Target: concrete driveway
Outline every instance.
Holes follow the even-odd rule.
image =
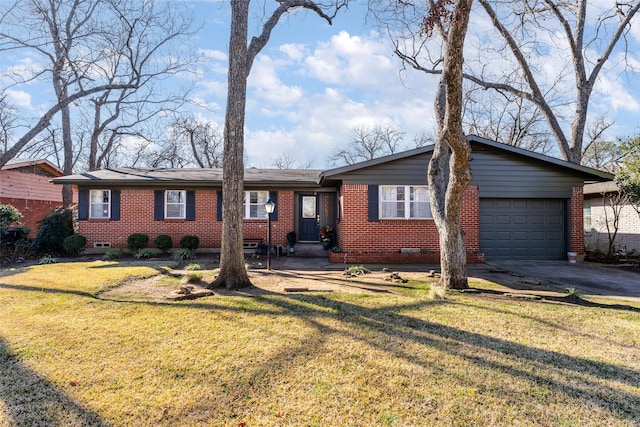
[[[573,287],[585,295],[591,294],[596,295],[640,297],[640,274],[636,271],[627,271],[615,266],[599,264],[581,263],[572,264],[567,261],[556,261],[552,260],[530,261],[506,260],[502,261],[490,261],[486,264],[541,280],[548,281],[566,288]]]
[[[502,261],[490,261],[485,264],[468,264],[468,272],[470,276],[484,277],[493,269],[500,269],[519,274],[540,281],[549,282],[559,289],[574,287],[583,295],[603,295],[640,298],[640,272],[628,271],[609,265],[586,263],[580,263],[572,264],[567,261],[543,260],[530,261],[524,260],[506,260]],[[327,258],[285,257],[273,260],[274,269],[281,270],[317,271],[338,270],[344,269],[347,265],[339,264],[330,264]],[[376,270],[387,267],[393,271],[427,271],[431,269],[439,271],[439,265],[380,265],[365,265],[372,270]]]

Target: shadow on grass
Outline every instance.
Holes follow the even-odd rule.
[[[56,288],[50,288],[38,286],[14,285],[10,284],[0,283],[0,289],[15,290],[19,291],[38,292],[50,293],[65,294],[70,294],[85,297],[95,298],[95,295],[91,293],[77,290],[71,290]]]
[[[0,338],[0,396],[8,418],[8,425],[23,426],[55,426],[78,425],[105,426],[109,425],[99,415],[82,406],[58,387],[36,373],[22,363],[15,354],[10,351],[3,339]]]
[[[576,400],[575,404],[588,408],[597,407],[611,416],[633,422],[640,422],[640,372],[621,366],[525,345],[507,340],[465,330],[461,328],[423,320],[403,313],[410,311],[428,310],[428,306],[456,303],[421,300],[414,303],[372,308],[336,300],[320,295],[305,294],[301,295],[261,295],[250,297],[255,301],[261,302],[258,306],[224,307],[204,302],[181,305],[182,309],[195,308],[209,310],[218,310],[232,318],[234,312],[276,315],[296,316],[302,319],[316,331],[314,340],[324,341],[331,334],[340,335],[366,344],[395,357],[424,366],[439,364],[425,355],[404,350],[408,341],[458,358],[465,363],[496,372],[527,382],[530,388],[547,388]],[[292,348],[282,348],[283,354],[271,357],[253,371],[257,375],[276,366],[284,371],[283,363],[291,358]],[[453,371],[450,375],[457,381],[471,387],[480,387],[478,380]],[[513,391],[504,395],[496,391],[495,399],[502,399],[506,402],[514,400]],[[296,350],[308,355],[315,351],[302,345]],[[522,399],[531,399],[528,388],[519,392]],[[443,365],[442,370],[451,369]],[[244,388],[244,394],[251,392]],[[337,326],[328,326],[337,322]]]

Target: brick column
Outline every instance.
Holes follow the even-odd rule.
[[[576,252],[579,257],[584,256],[584,235],[583,208],[584,204],[583,191],[583,187],[572,187],[572,195],[570,203],[570,234],[569,251]]]

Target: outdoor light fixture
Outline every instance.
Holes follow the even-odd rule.
[[[268,226],[267,259],[267,269],[271,271],[271,247],[272,243],[271,234],[271,216],[276,208],[276,204],[269,198],[267,202],[264,205],[268,218]]]

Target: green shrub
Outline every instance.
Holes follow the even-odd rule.
[[[196,250],[199,246],[199,239],[197,236],[187,235],[180,240],[180,246],[185,249],[188,249],[192,251]]]
[[[79,234],[77,234],[66,237],[63,242],[63,247],[66,253],[70,255],[77,255],[85,249],[87,241],[85,237]]]
[[[185,267],[185,270],[195,271],[196,270],[202,270],[202,266],[200,264],[196,263],[191,263]]]
[[[174,252],[173,255],[173,259],[176,260],[184,260],[193,259],[195,258],[194,254],[192,250],[186,249],[182,248],[184,249],[179,249]]]
[[[162,251],[163,254],[166,254],[172,247],[172,240],[170,236],[163,234],[161,234],[156,237],[154,241],[154,247]]]
[[[105,259],[109,260],[113,259],[117,259],[121,257],[123,255],[123,251],[118,249],[114,249],[116,250],[109,250],[105,253],[104,258]]]
[[[18,209],[11,205],[4,205],[0,204],[0,226],[8,226],[14,223],[18,222],[22,215]]]
[[[144,249],[140,249],[135,255],[135,259],[146,259],[153,258],[156,256],[156,252],[151,249],[147,248],[142,248]]]
[[[44,265],[57,263],[57,260],[54,258],[50,256],[45,256],[41,258],[38,263],[40,265]]]
[[[361,265],[359,266],[352,266],[347,269],[347,272],[351,275],[358,275],[369,274],[370,270],[365,267]]]
[[[73,226],[73,210],[70,208],[58,208],[53,211],[45,218],[39,222],[40,226],[33,247],[34,251],[40,254],[44,253],[49,254],[64,254],[65,252],[63,245],[64,240],[69,236],[74,235]]]
[[[137,252],[141,249],[146,247],[149,241],[148,235],[140,233],[135,233],[128,236],[127,241],[127,246],[132,252]]]

